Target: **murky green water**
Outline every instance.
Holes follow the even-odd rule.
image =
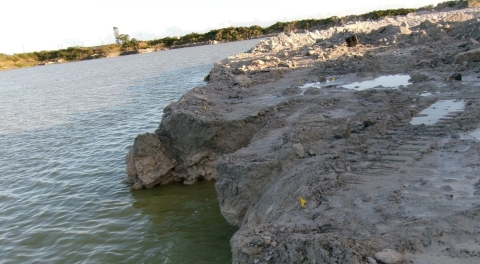
[[[0,263],[229,263],[231,258],[229,239],[236,229],[227,224],[219,212],[213,182],[202,182],[194,186],[170,185],[147,190],[135,191],[121,181],[126,177],[124,157],[131,148],[137,134],[155,131],[160,122],[164,107],[172,101],[177,100],[190,89],[204,84],[203,78],[213,68],[213,63],[233,54],[246,51],[258,42],[257,40],[182,49],[146,54],[38,67],[0,72],[0,213]]]
[[[173,261],[170,263],[229,263],[231,259],[229,240],[237,228],[230,226],[221,215],[215,191],[213,181],[203,181],[193,186],[186,186],[182,184],[172,184],[147,190],[132,192],[135,199],[133,207],[141,210],[144,214],[148,215],[149,219],[154,225],[150,232],[161,244],[169,246],[154,252],[156,261],[150,263],[163,263],[163,261]]]

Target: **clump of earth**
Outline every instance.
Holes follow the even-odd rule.
[[[221,211],[228,223],[240,227],[231,240],[233,263],[480,263],[480,257],[480,36],[480,8],[465,8],[456,10],[425,11],[373,21],[349,22],[326,30],[297,33],[286,33],[264,40],[247,52],[230,57],[216,64],[208,76],[208,85],[195,88],[165,108],[161,124],[155,132],[137,136],[133,149],[126,157],[128,178],[136,189],[177,181],[192,184],[200,180],[215,180]],[[359,43],[349,48],[346,39],[356,35]],[[375,83],[382,77],[387,82]]]

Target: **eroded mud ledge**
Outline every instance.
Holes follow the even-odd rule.
[[[480,126],[480,23],[480,8],[411,14],[404,17],[391,17],[378,21],[350,23],[319,32],[282,34],[262,42],[249,52],[231,57],[215,65],[210,74],[208,85],[191,90],[178,101],[166,107],[160,128],[154,133],[137,136],[133,149],[127,156],[127,173],[137,189],[175,181],[191,184],[200,179],[217,179],[216,188],[222,212],[228,222],[241,227],[231,240],[234,263],[373,263],[377,262],[394,263],[450,262],[454,258],[463,263],[478,263],[480,259],[480,190],[480,142],[467,134]],[[456,100],[466,102],[464,111],[453,112],[432,125],[410,125],[411,119],[438,100]],[[342,85],[379,76],[396,74],[409,75],[411,83],[393,88],[381,87],[364,90],[346,89]],[[347,47],[344,40],[355,33],[361,43],[354,47]],[[301,88],[304,84],[317,82],[320,87]],[[299,196],[306,200],[305,209],[300,207]]]

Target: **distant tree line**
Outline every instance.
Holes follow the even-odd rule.
[[[266,35],[292,31],[315,30],[329,29],[328,28],[352,21],[377,20],[386,16],[394,16],[405,15],[420,10],[424,10],[428,7],[417,9],[396,9],[375,11],[360,15],[354,15],[341,18],[335,16],[323,19],[309,19],[285,22],[278,22],[268,27],[264,28],[256,25],[248,27],[230,27],[219,29],[215,29],[203,34],[197,33],[192,33],[179,37],[168,37],[145,41],[141,41],[131,37],[127,34],[120,34],[118,27],[113,27],[113,31],[115,40],[115,44],[111,44],[94,47],[70,47],[66,49],[34,52],[10,55],[0,54],[0,69],[24,67],[36,65],[43,62],[64,60],[67,61],[72,61],[102,57],[114,52],[133,51],[146,48],[151,48],[158,49],[193,44],[206,44],[213,41],[221,41],[228,42],[261,37]],[[443,3],[444,6],[467,2],[470,4],[480,2],[480,0],[468,0],[463,1],[448,1]],[[442,3],[437,5],[441,7]]]
[[[263,28],[257,25],[249,27],[231,27],[212,30],[203,34],[195,33],[191,33],[181,37],[175,38],[169,37],[151,40],[147,42],[150,46],[170,47],[176,45],[182,45],[196,43],[200,43],[212,41],[235,41],[254,38],[258,38],[270,34],[274,34],[284,32],[310,30],[320,30],[325,29],[353,20],[358,21],[371,19],[372,20],[377,20],[386,16],[391,16],[406,15],[416,11],[416,9],[405,9],[400,9],[374,11],[366,14],[341,18],[335,16],[323,19],[309,19],[285,22],[278,22],[268,27]]]

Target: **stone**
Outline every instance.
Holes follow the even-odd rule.
[[[296,143],[292,145],[292,148],[295,154],[301,158],[303,158],[305,155],[305,151],[303,146],[304,145],[300,143]]]
[[[168,157],[164,153],[164,146],[157,135],[149,133],[137,136],[135,140],[133,148],[126,156],[127,170],[127,175],[135,183],[134,187],[136,190],[140,183],[149,188],[159,183],[171,181],[169,173],[170,170],[175,167],[176,161]]]
[[[138,190],[143,189],[144,185],[142,181],[141,180],[137,180],[137,182],[135,182],[135,183],[132,187],[132,189]]]
[[[240,75],[234,78],[234,83],[239,85],[243,87],[245,87],[251,85],[252,83],[251,79],[249,78],[245,75]]]
[[[469,44],[473,46],[478,47],[480,46],[480,42],[479,42],[475,39],[474,38],[470,38],[469,43]]]
[[[126,184],[133,184],[135,183],[131,180],[133,179],[131,179],[127,177],[128,178],[123,179],[122,182]]]
[[[303,93],[306,95],[313,95],[318,94],[322,91],[318,88],[314,87],[310,87]]]
[[[449,80],[454,80],[461,81],[462,79],[462,75],[459,73],[456,73],[452,74],[449,78]]]
[[[369,264],[377,264],[377,261],[371,257],[367,257],[367,260]]]
[[[367,120],[363,122],[363,126],[366,127],[368,127],[374,125],[376,122],[373,120]]]
[[[264,236],[263,239],[264,239],[264,243],[268,245],[270,245],[272,241],[271,237],[269,236]]]
[[[346,37],[346,42],[348,47],[356,47],[354,46],[358,45],[358,39],[356,35],[353,35],[351,36],[347,38]]]
[[[415,65],[418,67],[432,67],[432,63],[428,60],[421,60]]]
[[[392,249],[384,249],[384,250],[375,254],[374,257],[375,260],[385,264],[393,264],[400,263],[403,259],[403,255],[400,253]]]
[[[282,94],[285,95],[294,95],[299,94],[303,91],[298,87],[292,87],[285,89]]]
[[[252,65],[263,65],[266,63],[264,61],[260,60],[253,60],[252,63]]]
[[[281,67],[294,68],[294,66],[292,62],[291,61],[287,61],[285,62],[280,62],[278,65],[278,67]]]
[[[424,74],[419,73],[415,73],[413,74],[412,74],[410,79],[408,81],[413,83],[417,83],[429,80],[428,76],[427,76]]]
[[[265,242],[264,241],[261,237],[256,236],[254,237],[250,240],[250,245],[256,247],[261,247],[265,246]]]
[[[479,62],[480,60],[480,48],[476,49],[475,49],[464,52],[458,53],[455,58],[455,63],[461,63],[466,61],[471,62]]]

